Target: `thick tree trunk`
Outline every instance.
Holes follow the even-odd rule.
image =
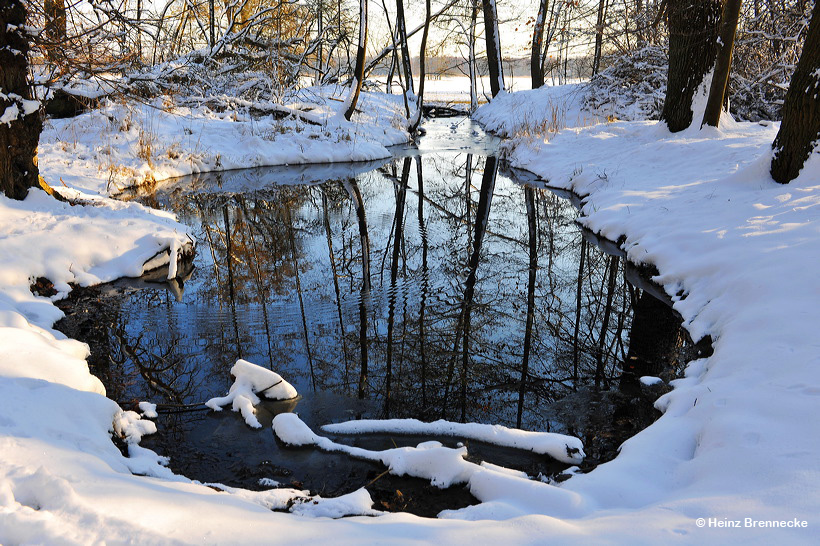
[[[497,96],[505,88],[501,54],[497,12],[495,0],[482,0],[483,11],[485,26],[485,34],[488,66],[490,77],[491,92],[493,97]]]
[[[785,184],[797,177],[805,162],[812,152],[820,136],[820,3],[816,2],[800,59],[791,81],[782,110],[783,116],[782,124],[773,144],[774,156],[771,165],[771,175],[775,181]]]
[[[368,0],[360,0],[359,38],[354,73],[353,87],[348,98],[348,102],[344,117],[349,121],[355,111],[363,82],[364,76],[364,69],[366,53],[367,33]]]
[[[0,189],[6,196],[16,199],[25,199],[28,189],[39,185],[39,173],[37,163],[37,150],[42,124],[39,111],[39,103],[32,100],[31,91],[27,81],[27,56],[29,45],[25,29],[26,19],[26,10],[21,0],[9,0],[0,4]]]
[[[530,62],[532,88],[537,89],[544,85],[543,61],[542,63],[544,52],[542,54],[544,29],[548,4],[548,0],[540,0],[539,7],[534,26]]]
[[[669,0],[668,16],[669,38],[669,62],[666,98],[660,119],[666,122],[670,132],[682,131],[691,125],[693,118],[692,104],[695,93],[714,64],[716,53],[715,45],[720,18],[722,5],[720,0]]]
[[[721,114],[728,87],[735,35],[738,24],[742,0],[726,0],[722,14],[716,62],[707,104],[703,119],[702,124],[718,127]]]

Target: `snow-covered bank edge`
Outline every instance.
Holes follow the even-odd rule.
[[[54,187],[66,186],[104,194],[112,194],[126,188],[191,174],[266,166],[368,161],[390,157],[389,146],[407,143],[410,139],[400,97],[381,93],[362,93],[358,110],[350,123],[341,114],[340,89],[333,87],[305,89],[292,103],[285,105],[236,103],[233,110],[215,111],[206,106],[180,106],[168,97],[160,97],[147,103],[106,101],[101,107],[73,118],[47,120],[40,141],[40,170],[46,181]],[[299,115],[286,115],[291,110]]]
[[[581,225],[600,238],[617,242],[628,261],[660,271],[651,280],[663,287],[692,338],[713,337],[714,355],[689,363],[685,378],[673,382],[674,389],[655,404],[665,414],[654,424],[625,443],[618,457],[587,475],[574,476],[563,488],[580,494],[593,509],[584,516],[597,520],[601,510],[636,509],[610,522],[613,535],[630,536],[629,521],[646,532],[677,533],[686,537],[734,542],[775,537],[744,522],[775,520],[785,522],[779,536],[809,542],[808,527],[817,526],[820,442],[812,424],[803,417],[811,413],[820,379],[820,344],[816,343],[820,296],[814,264],[820,263],[820,150],[814,151],[797,180],[783,187],[770,179],[771,146],[779,124],[737,123],[724,117],[721,127],[670,134],[664,124],[648,121],[604,123],[533,136],[509,100],[483,107],[475,117],[483,123],[506,119],[505,132],[518,136],[507,143],[505,154],[513,166],[533,172],[551,186],[579,196]],[[708,521],[743,521],[729,536]],[[704,527],[696,526],[696,517],[706,518]],[[807,525],[785,525],[796,518]],[[523,112],[537,109],[532,102]]]

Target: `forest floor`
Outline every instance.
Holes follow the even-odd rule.
[[[632,262],[654,264],[661,273],[654,279],[667,290],[693,339],[712,336],[714,355],[690,363],[685,374],[656,404],[664,416],[624,444],[617,459],[555,486],[496,471],[476,472],[469,483],[480,504],[441,514],[437,519],[374,512],[362,490],[337,500],[306,497],[298,491],[278,489],[260,492],[208,487],[170,473],[159,456],[137,445],[140,436],[153,431],[153,423],[105,398],[99,381],[88,372],[86,346],[51,329],[61,313],[52,304],[75,284],[87,285],[141,273],[145,261],[169,248],[175,252],[189,240],[187,229],[168,214],[102,197],[122,186],[210,168],[246,167],[311,160],[370,159],[388,152],[386,145],[404,141],[398,102],[373,96],[372,123],[352,128],[327,109],[325,126],[306,123],[301,130],[200,111],[167,117],[161,105],[112,105],[69,121],[52,121],[43,134],[40,160],[46,180],[88,203],[85,207],[57,202],[36,189],[22,203],[0,197],[0,541],[4,543],[60,543],[129,542],[147,543],[302,542],[324,540],[340,543],[417,542],[544,543],[772,542],[813,543],[820,520],[820,436],[814,418],[820,393],[820,291],[816,271],[820,258],[820,154],[814,152],[798,179],[785,187],[772,182],[767,171],[777,124],[726,123],[720,128],[671,133],[653,121],[607,122],[579,107],[577,88],[570,86],[504,95],[478,111],[476,119],[510,136],[504,151],[511,162],[584,197],[580,221],[590,229],[620,244]],[[125,439],[130,457],[125,457],[111,441],[111,431]],[[294,510],[292,498],[308,499]]]

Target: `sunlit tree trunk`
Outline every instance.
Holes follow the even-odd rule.
[[[731,65],[736,31],[739,19],[742,0],[726,0],[723,9],[720,28],[717,55],[707,104],[704,114],[702,125],[707,125],[718,127],[720,118],[728,88]]]
[[[22,1],[10,0],[0,4],[0,116],[10,118],[6,123],[0,123],[0,190],[8,197],[16,199],[25,199],[28,189],[39,185],[39,174],[37,162],[37,149],[42,126],[39,103],[31,100],[32,96],[27,80],[27,56],[29,49],[28,37],[25,29],[27,13]]]
[[[45,50],[45,55],[50,63],[57,65],[61,72],[64,68],[60,66],[65,58],[62,50],[65,45],[66,33],[66,21],[65,0],[45,0],[43,3],[43,13],[46,17],[43,33],[45,40],[42,45]],[[139,20],[140,6],[138,2],[137,7],[137,19]]]
[[[468,36],[468,69],[470,84],[470,112],[474,112],[478,106],[477,85],[476,47],[476,31],[478,8],[477,0],[472,0],[471,7],[471,18]]]
[[[599,0],[597,15],[595,40],[593,59],[592,74],[594,75],[599,72],[601,58],[602,54],[603,32],[606,10],[608,5],[607,0]]]
[[[505,89],[498,24],[498,20],[496,4],[495,0],[482,0],[482,4],[485,24],[485,34],[488,66],[490,77],[491,92],[493,97]]]
[[[820,2],[816,2],[800,59],[791,81],[782,110],[783,118],[780,129],[773,144],[774,154],[771,165],[771,175],[775,181],[785,184],[796,178],[811,153],[817,153],[817,144],[820,137]]]
[[[425,62],[429,29],[431,18],[431,0],[425,0],[425,19],[421,42],[419,60],[419,75],[420,79],[419,83],[418,94],[416,98],[416,108],[414,116],[411,120],[410,127],[410,132],[416,132],[422,120],[423,100],[426,72]]]
[[[681,131],[689,127],[693,120],[693,97],[714,64],[716,53],[715,45],[720,18],[722,5],[720,0],[669,0],[668,14],[669,40],[669,61],[666,97],[660,119],[665,122],[671,132]]]
[[[408,36],[406,27],[405,12],[403,0],[396,0],[397,17],[396,22],[396,28],[401,54],[401,63],[404,79],[406,92],[410,96],[414,95],[414,84],[411,61],[408,44]]]
[[[368,14],[368,0],[360,0],[359,37],[354,72],[354,77],[353,86],[348,97],[346,110],[343,116],[349,121],[355,111],[362,86],[364,77],[364,69],[366,54]]]
[[[544,28],[548,5],[548,0],[540,0],[539,7],[534,26],[531,49],[530,66],[532,85],[533,89],[539,88],[544,85],[543,60],[543,44]]]

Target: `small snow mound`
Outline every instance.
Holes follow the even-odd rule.
[[[115,433],[123,439],[128,444],[138,444],[144,435],[153,434],[157,432],[157,428],[155,423],[151,421],[142,419],[140,415],[133,411],[120,411],[114,418],[113,425]]]
[[[664,382],[661,378],[652,376],[642,376],[639,381],[644,385],[649,386],[659,384]]]
[[[138,406],[142,413],[142,418],[153,419],[158,418],[158,414],[156,410],[157,407],[156,404],[148,402],[139,402]]]
[[[231,374],[236,378],[227,396],[212,398],[204,404],[215,411],[221,411],[222,407],[230,403],[233,410],[240,412],[248,425],[254,428],[262,428],[255,415],[254,406],[260,402],[259,394],[269,399],[278,400],[292,399],[298,395],[295,388],[274,372],[240,358],[231,369]]]
[[[297,500],[290,509],[292,513],[303,516],[337,518],[359,515],[378,515],[382,513],[372,509],[373,501],[367,489],[362,488],[356,491],[334,498],[323,498],[319,496]]]
[[[290,413],[282,413],[275,416],[272,423],[272,427],[274,432],[279,439],[287,445],[296,446],[304,446],[317,444],[319,438],[296,414]]]

